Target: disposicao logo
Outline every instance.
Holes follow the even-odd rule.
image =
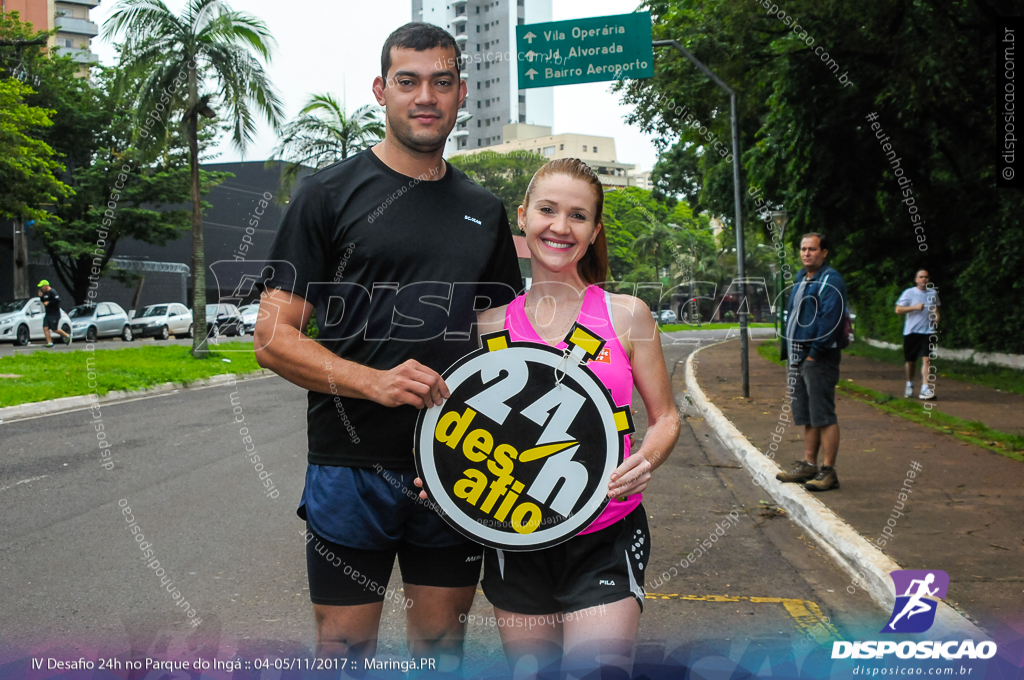
[[[946,572],[939,570],[902,570],[889,573],[894,583],[897,596],[892,615],[880,633],[921,633],[926,631],[933,625],[939,599],[945,599],[949,583],[949,577]]]
[[[939,600],[945,598],[949,582],[948,574],[940,570],[900,570],[889,573],[894,583],[897,596],[891,617],[880,633],[898,634],[923,633],[933,625]],[[989,659],[997,653],[997,643],[989,641],[976,642],[969,639],[961,641],[878,641],[834,642],[831,657],[835,659],[881,659],[891,653],[902,659]]]

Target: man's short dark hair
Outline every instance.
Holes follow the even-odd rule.
[[[819,242],[819,248],[824,251],[829,250],[826,235],[816,232],[805,233],[801,238],[801,242],[805,239],[810,237],[814,237],[818,238]]]
[[[461,52],[452,35],[445,30],[435,25],[423,22],[410,22],[396,29],[387,39],[383,47],[381,58],[381,69],[382,77],[386,82],[391,65],[391,49],[395,48],[422,51],[439,47],[454,50],[454,63],[442,65],[450,68],[454,67],[457,77],[461,77]]]

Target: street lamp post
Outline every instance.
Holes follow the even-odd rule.
[[[784,269],[781,265],[785,263],[784,259],[780,264],[776,280],[777,291],[780,296],[780,302],[778,310],[775,312],[776,326],[776,335],[780,336],[780,329],[785,330],[781,325],[781,320],[785,312],[786,303],[785,296],[781,296],[784,286],[784,279],[783,275]],[[778,241],[783,245],[782,251],[785,255],[784,240],[784,230],[788,222],[788,212],[784,210],[773,210],[771,213],[771,219],[776,229]]]
[[[741,205],[740,172],[740,156],[737,99],[736,93],[676,40],[655,40],[651,42],[654,47],[667,46],[673,47],[692,62],[714,82],[729,95],[731,110],[731,129],[732,133],[735,219],[738,282],[743,293],[740,298],[738,317],[740,326],[741,364],[743,397],[749,398],[749,380],[748,333],[747,314],[743,297],[745,293],[745,257]]]

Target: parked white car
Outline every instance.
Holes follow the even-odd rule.
[[[131,331],[137,338],[152,337],[162,340],[167,340],[172,334],[176,337],[192,337],[193,329],[193,319],[192,312],[181,303],[164,303],[147,306],[142,312],[131,320]]]
[[[21,346],[27,345],[31,340],[46,340],[43,330],[44,322],[44,307],[39,297],[18,299],[0,304],[0,342],[12,342],[16,345]],[[59,327],[70,335],[72,332],[71,320],[65,311],[61,309]],[[55,341],[60,338],[54,333]]]

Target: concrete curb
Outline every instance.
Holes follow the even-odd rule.
[[[221,374],[189,383],[168,382],[141,390],[131,391],[113,391],[95,400],[93,395],[83,395],[29,403],[8,407],[0,408],[0,423],[12,422],[28,418],[87,408],[97,404],[101,406],[142,397],[149,397],[172,393],[177,390],[185,390],[217,386],[228,383],[231,379],[242,380],[277,375],[268,369],[262,369],[255,372],[240,375],[232,374]]]
[[[774,477],[781,469],[773,460],[762,453],[709,401],[697,383],[693,363],[702,346],[691,354],[686,363],[686,393],[727,448],[733,452],[759,485],[844,568],[883,609],[892,611],[896,595],[889,573],[901,569],[898,564],[872,544],[809,492],[795,484],[784,484]],[[989,635],[947,604],[940,601],[932,628],[916,637],[929,640],[968,637],[978,640],[990,639]]]

